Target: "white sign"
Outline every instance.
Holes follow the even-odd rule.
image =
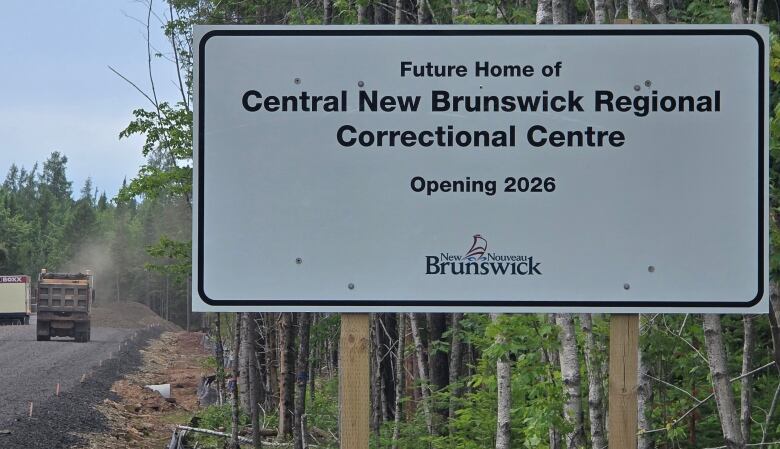
[[[767,139],[767,28],[759,26],[461,27],[203,27],[195,27],[195,206],[193,274],[196,310],[602,312],[765,312],[768,306]]]

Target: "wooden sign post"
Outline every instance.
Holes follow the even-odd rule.
[[[369,314],[345,313],[341,315],[341,327],[339,357],[339,406],[340,412],[339,429],[340,449],[367,449],[369,445],[370,422],[369,347],[370,343],[369,330]]]
[[[609,365],[609,438],[609,448],[635,448],[637,444],[638,414],[637,392],[639,321],[639,315],[633,314],[612,314],[610,320]]]

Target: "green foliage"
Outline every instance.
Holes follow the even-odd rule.
[[[717,24],[730,23],[730,12],[728,7],[728,3],[718,0],[693,0],[689,2],[684,10],[675,10],[671,11],[670,17],[679,22],[698,24]]]
[[[173,240],[163,235],[156,244],[147,247],[148,254],[154,258],[167,260],[168,264],[150,263],[144,264],[147,269],[170,274],[180,281],[186,281],[191,272],[191,254],[192,252],[191,241],[182,242]]]
[[[192,172],[190,164],[192,156],[192,113],[182,102],[173,107],[163,101],[156,110],[151,111],[140,109],[133,111],[135,118],[120,134],[120,139],[135,135],[142,135],[146,138],[141,152],[150,162],[142,167],[138,175],[127,187],[123,188],[118,197],[118,201],[127,202],[136,197],[155,198],[165,195],[190,197],[192,181]]]
[[[338,436],[338,421],[339,417],[338,396],[338,377],[330,379],[323,379],[317,382],[316,395],[312,400],[311,395],[307,395],[307,403],[306,407],[308,419],[307,424]]]
[[[199,411],[193,419],[199,427],[215,430],[230,432],[232,419],[232,412],[231,405],[229,403],[222,405],[211,405]],[[193,445],[197,444],[201,447],[208,448],[221,448],[225,442],[224,438],[200,434],[188,434],[187,442]],[[239,417],[239,425],[244,426],[248,425],[250,421],[248,416],[242,412]]]
[[[770,93],[770,139],[769,143],[770,163],[770,258],[770,272],[773,277],[780,276],[780,235],[778,235],[778,217],[780,217],[780,204],[778,200],[778,183],[780,179],[780,170],[777,163],[780,158],[780,86],[780,42],[776,33],[772,33],[772,37],[770,57],[770,77],[773,83]]]

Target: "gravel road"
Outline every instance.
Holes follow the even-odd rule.
[[[0,326],[0,431],[11,430],[12,437],[0,435],[0,447],[5,448],[23,432],[29,432],[30,423],[27,418],[30,402],[34,403],[33,420],[45,420],[53,418],[59,421],[72,419],[72,425],[84,419],[77,410],[81,407],[70,408],[69,402],[81,402],[79,398],[89,396],[91,402],[100,397],[106,397],[113,378],[125,371],[127,363],[137,355],[137,348],[126,348],[120,358],[100,364],[110,358],[112,353],[118,353],[120,343],[131,337],[134,330],[92,327],[92,342],[78,343],[68,339],[53,339],[48,342],[36,342],[34,318],[28,326]],[[70,443],[61,445],[57,441],[45,441],[41,439],[26,447],[70,447]],[[32,427],[46,435],[46,424],[40,422]],[[89,380],[84,384],[80,383],[82,375],[90,372],[95,380]],[[60,383],[61,393],[60,398],[55,397],[56,383]],[[87,429],[73,428],[76,432]],[[51,436],[56,437],[58,431]]]

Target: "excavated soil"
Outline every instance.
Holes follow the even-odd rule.
[[[137,370],[116,381],[110,389],[117,397],[105,400],[96,407],[106,424],[104,430],[83,436],[87,442],[79,447],[85,449],[158,449],[166,446],[171,437],[172,431],[176,424],[185,424],[198,408],[197,387],[201,377],[207,370],[203,365],[203,361],[208,355],[202,345],[203,334],[184,332],[166,332],[141,351],[141,363]],[[157,393],[145,388],[145,385],[170,383],[172,400],[165,400]]]

